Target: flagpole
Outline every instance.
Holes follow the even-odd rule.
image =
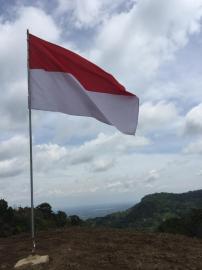
[[[29,131],[30,157],[30,183],[31,201],[31,228],[32,246],[32,253],[35,253],[36,246],[35,239],[35,233],[34,214],[34,208],[33,189],[33,170],[32,151],[32,123],[31,104],[31,98],[30,85],[30,81],[29,62],[29,30],[27,30],[27,65],[28,83],[28,101],[29,119]]]

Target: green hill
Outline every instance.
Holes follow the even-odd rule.
[[[90,219],[87,221],[90,226],[102,226],[122,228],[134,228],[138,230],[155,231],[164,222],[172,218],[180,218],[189,213],[193,209],[202,209],[202,190],[198,190],[179,194],[167,193],[157,193],[145,196],[140,202],[131,208],[125,211],[111,214],[104,217],[100,217],[92,219]]]
[[[37,231],[44,230],[75,226],[94,227],[108,227],[132,229],[151,232],[155,231],[175,233],[185,234],[189,236],[195,236],[202,237],[202,190],[198,190],[180,194],[166,193],[158,193],[145,196],[139,203],[125,211],[113,213],[104,217],[99,217],[82,221],[77,215],[67,216],[65,212],[60,211],[54,213],[51,206],[47,203],[42,203],[35,208],[35,222]],[[2,237],[30,231],[30,208],[26,207],[24,208],[20,207],[16,209],[10,208],[5,200],[0,199],[0,237]]]

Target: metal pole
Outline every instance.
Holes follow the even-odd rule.
[[[29,30],[27,30],[27,65],[28,83],[28,101],[29,119],[29,134],[30,152],[30,183],[31,201],[31,228],[32,246],[32,253],[35,253],[36,246],[35,239],[35,233],[34,214],[34,209],[33,190],[33,171],[32,152],[32,126],[31,107],[31,98],[30,85],[30,81],[29,62]]]

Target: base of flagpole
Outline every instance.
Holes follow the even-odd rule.
[[[29,255],[29,256],[25,258],[20,260],[15,264],[14,269],[22,269],[20,268],[26,269],[26,267],[29,267],[29,270],[31,266],[40,265],[46,264],[49,263],[49,256],[47,255],[39,256],[41,255]]]
[[[32,249],[31,254],[33,257],[36,253],[36,242],[34,237],[32,240]]]

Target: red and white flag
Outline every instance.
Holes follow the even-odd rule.
[[[139,100],[137,96],[127,91],[114,77],[86,59],[71,51],[41,39],[33,35],[29,34],[28,38],[29,46],[29,88],[31,97],[30,102],[31,109],[60,112],[66,114],[92,117],[107,124],[112,125],[122,132],[128,134],[134,134],[137,126],[139,106]]]

